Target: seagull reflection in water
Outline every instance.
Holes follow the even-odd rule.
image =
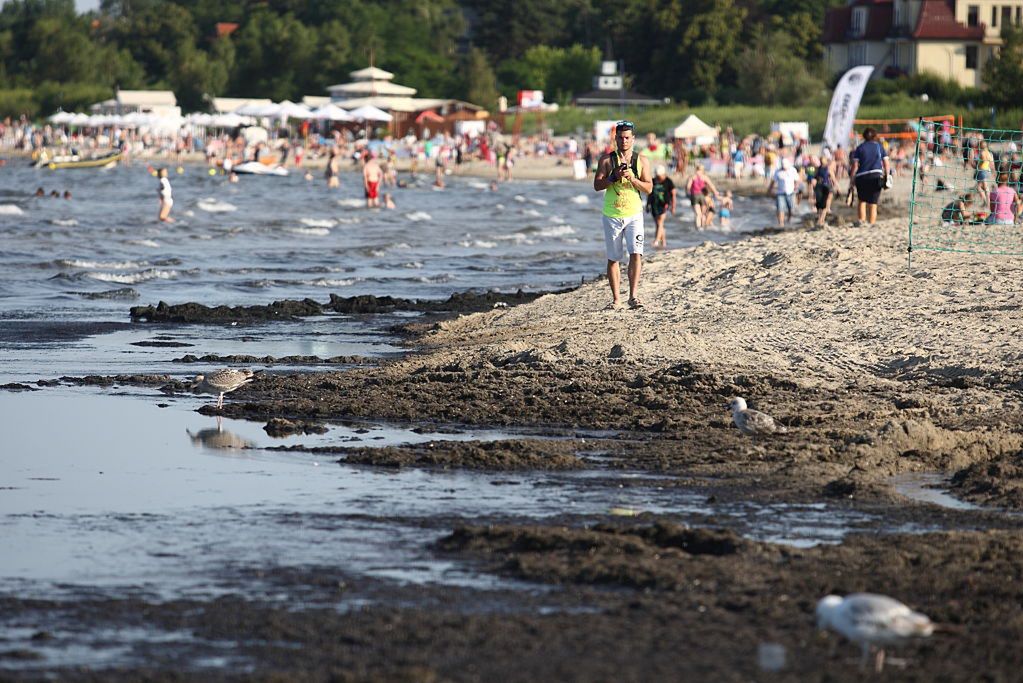
[[[209,449],[222,450],[242,450],[254,447],[255,443],[229,431],[223,429],[221,417],[217,416],[217,427],[203,429],[196,432],[186,429],[186,432],[195,446]]]

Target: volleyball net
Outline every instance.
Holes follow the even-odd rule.
[[[921,119],[917,122],[918,128],[910,203],[909,252],[925,250],[982,254],[1023,255],[1023,227],[1020,222],[1023,205],[1020,195],[1023,187],[1023,162],[1019,153],[1023,146],[1023,131],[955,127],[948,119],[934,120]]]

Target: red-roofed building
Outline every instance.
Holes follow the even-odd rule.
[[[1004,25],[1023,23],[1023,0],[850,0],[846,6],[833,9],[827,13],[822,37],[828,67],[834,72],[842,72],[854,66],[875,65],[874,77],[931,72],[954,79],[965,86],[980,86],[983,66],[1001,44],[1000,32]]]

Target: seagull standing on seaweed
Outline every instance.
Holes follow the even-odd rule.
[[[759,436],[777,433],[786,433],[787,429],[783,426],[776,423],[771,416],[756,410],[748,409],[745,399],[740,397],[732,397],[729,405],[734,425],[746,436]]]
[[[231,392],[252,381],[254,374],[250,369],[222,369],[208,376],[201,374],[196,376],[191,388],[207,393],[219,394],[216,409],[222,409],[224,395]]]

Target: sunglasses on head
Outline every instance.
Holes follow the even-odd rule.
[[[629,121],[619,121],[616,125],[616,131],[630,130],[634,130],[635,126],[633,122]]]

